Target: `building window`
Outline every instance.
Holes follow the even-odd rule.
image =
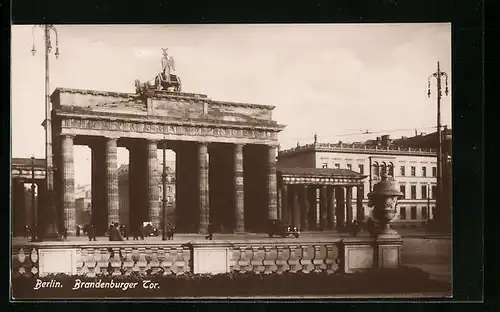
[[[425,220],[427,219],[427,211],[428,207],[422,207],[421,213],[422,215],[422,219]]]
[[[432,199],[436,199],[437,187],[438,186],[433,185],[431,189],[432,195],[431,193]]]
[[[415,166],[411,166],[411,176],[416,176],[416,170]]]
[[[422,199],[426,199],[428,198],[427,193],[427,187],[426,185],[422,185],[421,188],[422,195]]]
[[[400,169],[400,174],[401,176],[405,176],[405,166],[401,166]]]
[[[364,174],[364,165],[363,164],[359,164],[358,166],[359,168],[359,172],[360,174]]]
[[[402,197],[403,199],[406,198],[405,185],[400,185],[400,192],[403,193],[403,197]]]
[[[388,172],[388,176],[389,176],[393,177],[394,175],[394,165],[391,163],[390,163],[387,168]]]
[[[379,176],[379,167],[378,163],[375,163],[372,165],[373,169],[372,167],[373,175],[375,176]]]
[[[411,185],[411,199],[416,199],[416,187],[415,185]]]
[[[380,175],[382,175],[388,172],[386,170],[386,165],[384,162],[382,165],[381,163],[380,170]]]
[[[432,219],[434,219],[435,215],[435,206],[431,206]]]
[[[418,207],[414,206],[412,207],[411,208],[411,212],[410,210],[411,217],[410,215],[411,220],[416,220],[417,218],[417,208]]]
[[[336,163],[335,166],[336,169],[340,169],[340,164]]]
[[[347,164],[347,168],[348,170],[352,170],[352,164]]]
[[[167,188],[167,192],[170,193],[171,192],[171,188],[169,185]]]
[[[400,220],[405,220],[406,218],[406,207],[400,207]]]
[[[426,166],[422,167],[422,176],[425,177],[427,176],[426,167],[424,167]]]
[[[432,167],[432,177],[436,177],[437,175],[437,168],[436,167]]]
[[[328,168],[328,167],[327,163],[322,163],[322,168]]]

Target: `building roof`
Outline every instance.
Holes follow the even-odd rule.
[[[277,170],[280,173],[286,175],[309,176],[313,176],[332,177],[334,176],[358,178],[363,179],[361,178],[367,177],[355,171],[344,169],[320,168],[302,168],[298,167],[290,168],[286,168],[278,167]]]

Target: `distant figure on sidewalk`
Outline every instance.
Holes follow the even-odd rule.
[[[67,228],[64,228],[63,231],[63,235],[64,239],[67,239],[68,233],[68,232]]]
[[[110,225],[109,234],[109,240],[112,241],[124,241],[124,239],[120,232],[118,223],[113,223],[115,224]]]
[[[174,236],[175,232],[175,228],[170,222],[167,224],[167,228],[166,235],[167,240],[172,240]]]
[[[79,225],[77,225],[76,228],[76,236],[79,237],[80,236],[80,232],[81,230]]]
[[[213,239],[213,226],[212,222],[209,222],[208,227],[208,235],[204,238],[211,240]]]
[[[89,225],[87,232],[87,234],[90,242],[91,241],[93,240],[96,241],[96,239],[95,226],[93,225]]]
[[[350,225],[350,235],[353,236],[357,236],[360,230],[360,226],[358,221],[356,220],[354,220]]]

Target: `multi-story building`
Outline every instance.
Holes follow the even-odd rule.
[[[119,167],[117,172],[118,178],[119,208],[119,216],[120,224],[129,224],[129,205],[130,201],[129,186],[129,177],[128,164],[124,164]],[[166,161],[166,171],[167,175],[166,180],[166,202],[167,208],[165,212],[168,220],[175,210],[175,161]],[[160,162],[158,166],[158,179],[159,205],[161,208],[163,204],[163,183],[162,179],[163,163]]]
[[[436,183],[437,167],[436,150],[427,148],[417,148],[409,146],[405,147],[394,144],[387,134],[375,140],[362,143],[320,143],[315,139],[313,143],[286,150],[280,151],[278,155],[278,166],[290,168],[296,167],[309,168],[332,168],[353,170],[367,176],[364,185],[363,204],[365,213],[368,217],[372,210],[368,207],[367,194],[380,179],[381,174],[385,172],[389,177],[394,179],[399,189],[404,195],[400,201],[394,223],[405,226],[422,225],[427,219],[432,219],[435,212]],[[353,202],[358,194],[353,194]]]

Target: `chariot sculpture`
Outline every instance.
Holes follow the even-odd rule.
[[[172,72],[175,72],[175,63],[173,57],[168,55],[168,48],[162,48],[162,58],[161,63],[162,67],[162,71],[157,74],[153,80],[142,83],[138,80],[135,81],[136,92],[142,94],[148,91],[170,91],[181,92],[181,81],[179,77]]]

